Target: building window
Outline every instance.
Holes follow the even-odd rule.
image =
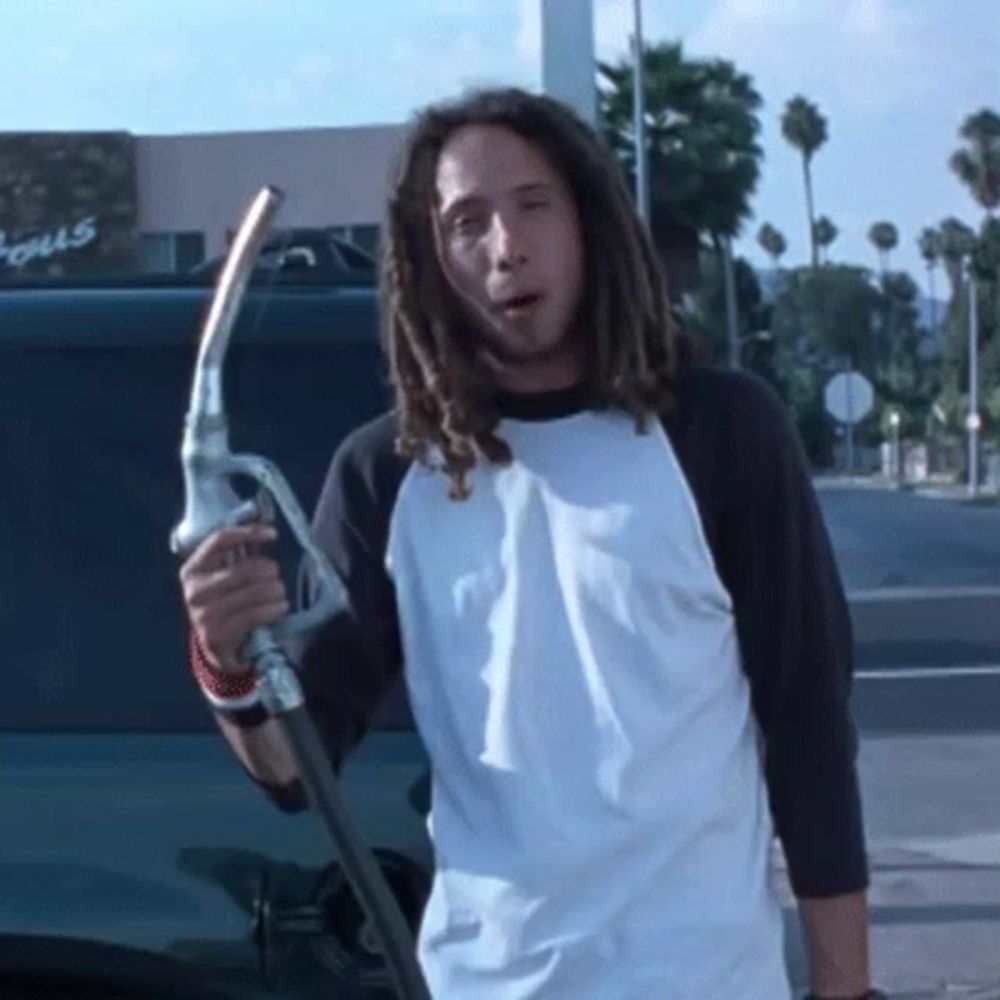
[[[163,232],[145,233],[141,235],[141,265],[144,273],[186,273],[205,260],[205,242],[204,233],[191,231],[188,232]]]
[[[377,257],[378,251],[380,226],[372,224],[355,225],[348,228],[348,238],[355,244],[373,256]]]
[[[357,224],[355,225],[337,225],[328,227],[328,231],[333,235],[354,244],[370,256],[377,259],[380,235],[380,226],[373,224]]]
[[[372,269],[373,262],[372,257],[369,253],[360,251],[357,246],[350,243],[341,243],[336,247],[349,270],[368,271]]]

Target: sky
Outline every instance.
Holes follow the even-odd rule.
[[[418,107],[472,85],[508,83],[539,91],[542,77],[539,0],[221,0],[0,0],[0,128],[5,131],[123,129],[140,135],[405,122]],[[953,214],[978,227],[982,213],[946,165],[963,118],[985,105],[1000,110],[1000,4],[995,0],[642,0],[646,42],[681,40],[690,55],[725,57],[753,76],[763,99],[763,171],[737,251],[761,268],[769,265],[754,236],[765,220],[783,231],[790,245],[783,264],[805,263],[809,252],[800,156],[780,136],[780,115],[786,101],[799,92],[818,104],[829,123],[829,141],[814,157],[813,172],[817,212],[829,216],[841,231],[830,259],[875,266],[875,253],[865,239],[870,223],[884,218],[897,224],[901,241],[892,265],[923,274],[915,242],[921,228]],[[597,56],[610,62],[626,58],[633,0],[593,0]]]

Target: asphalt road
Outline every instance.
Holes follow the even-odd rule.
[[[1000,586],[1000,507],[971,506],[951,500],[931,499],[917,494],[872,488],[847,488],[825,481],[816,482],[824,516],[834,544],[842,576],[848,591],[906,587],[937,587]]]
[[[854,711],[861,738],[859,765],[871,875],[869,895],[874,980],[899,1000],[958,998],[1000,1000],[1000,511],[893,491],[817,484],[820,500],[850,602],[855,639]],[[782,875],[789,959],[794,985],[805,988],[807,970],[793,897]],[[775,847],[779,872],[784,870],[779,847]]]
[[[851,606],[855,637],[855,714],[862,733],[1000,733],[1000,508],[984,508],[887,490],[819,487],[818,494]]]

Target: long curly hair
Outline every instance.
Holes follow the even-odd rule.
[[[698,354],[698,343],[680,330],[670,310],[664,276],[614,156],[594,132],[565,105],[553,99],[512,88],[479,90],[453,101],[429,106],[417,116],[401,154],[397,177],[389,201],[381,263],[382,339],[399,421],[396,453],[443,470],[449,480],[448,497],[458,501],[470,495],[465,478],[480,456],[499,466],[512,461],[511,448],[496,432],[500,417],[493,403],[489,376],[469,338],[459,335],[468,324],[442,270],[437,253],[433,223],[437,162],[444,143],[455,130],[470,125],[506,126],[540,150],[566,182],[575,199],[584,245],[584,288],[577,316],[579,335],[586,338],[587,387],[595,409],[621,408],[634,418],[637,433],[645,433],[650,412],[669,412],[676,404],[676,377],[680,363]],[[440,456],[436,464],[430,460],[432,446]]]

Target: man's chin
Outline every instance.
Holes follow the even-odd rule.
[[[483,351],[483,358],[491,368],[510,371],[515,371],[539,366],[558,358],[564,353],[565,347],[561,344],[550,346],[535,346],[531,345],[517,346],[492,344]]]

